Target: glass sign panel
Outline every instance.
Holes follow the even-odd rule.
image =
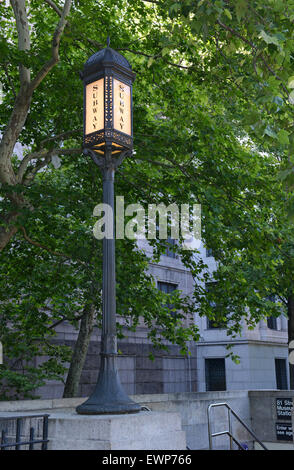
[[[103,78],[96,81],[86,85],[86,105],[85,128],[85,135],[95,132],[104,128],[104,78]]]
[[[131,135],[131,91],[129,86],[118,80],[114,78],[113,82],[113,86],[114,94],[113,92],[114,102],[114,129],[129,135]]]

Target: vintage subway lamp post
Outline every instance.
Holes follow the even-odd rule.
[[[121,55],[110,47],[108,38],[107,47],[91,56],[85,64],[81,77],[84,83],[84,153],[92,158],[94,162],[101,170],[103,178],[103,202],[111,207],[114,215],[114,176],[115,170],[125,157],[132,152],[133,139],[132,120],[132,86],[135,76],[128,61]],[[109,414],[132,413],[140,411],[141,407],[127,396],[120,383],[117,367],[116,303],[115,250],[114,219],[113,224],[113,237],[103,239],[103,281],[101,359],[101,365],[97,383],[94,392],[84,403],[77,407],[76,411],[80,414]]]

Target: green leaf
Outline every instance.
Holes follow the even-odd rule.
[[[161,53],[163,57],[168,54],[169,54],[170,50],[168,47],[164,47],[161,52]]]
[[[294,89],[289,95],[289,102],[290,104],[294,104]]]
[[[278,46],[280,45],[279,41],[278,41],[277,37],[268,35],[264,30],[262,30],[259,36],[262,39],[268,44],[274,44]]]
[[[147,66],[149,69],[154,61],[154,58],[152,57],[150,57],[147,64]]]
[[[294,76],[291,76],[288,80],[288,88],[294,88]]]
[[[253,111],[249,111],[248,114],[246,112],[244,115],[243,121],[245,125],[252,125],[256,123],[260,118],[258,111],[252,110]]]
[[[247,5],[246,0],[240,0],[236,2],[235,6],[236,10],[236,14],[238,22],[245,16],[247,9]]]
[[[170,12],[177,11],[181,8],[181,4],[177,2],[177,3],[172,4],[170,7]]]
[[[288,145],[289,143],[289,133],[285,130],[280,130],[277,135],[279,142],[283,145]]]
[[[231,20],[232,20],[232,16],[230,11],[226,8],[224,10],[225,15]]]
[[[275,131],[269,126],[267,126],[264,132],[264,134],[265,134],[271,137],[276,139],[277,137],[277,135]]]

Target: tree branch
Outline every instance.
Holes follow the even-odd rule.
[[[4,216],[1,216],[0,237],[0,252],[6,247],[10,240],[16,233],[18,231],[18,227],[16,226],[16,222],[19,215],[17,212],[12,212]]]
[[[13,9],[16,22],[16,26],[18,34],[18,49],[21,51],[28,51],[30,48],[30,36],[29,27],[26,9],[25,0],[11,0],[11,5]],[[25,84],[30,82],[30,70],[21,64],[20,65],[20,81],[21,85]]]
[[[72,261],[77,261],[82,264],[85,265],[87,265],[88,264],[83,261],[78,259],[74,259],[70,256],[64,253],[55,251],[42,244],[31,239],[27,234],[25,227],[21,226],[20,227],[21,231],[22,230],[24,238],[27,242],[35,246],[45,250],[52,254],[56,256],[63,257]]]
[[[15,175],[10,160],[13,149],[25,122],[30,104],[31,96],[29,92],[30,80],[30,71],[21,63],[19,67],[20,79],[20,88],[15,100],[13,109],[7,126],[3,133],[2,139],[0,143],[0,182],[7,184],[14,185],[16,181]],[[11,4],[13,9],[15,18],[18,35],[18,49],[21,51],[28,51],[30,48],[30,39],[27,15],[25,5],[25,0],[11,0]]]
[[[53,36],[52,55],[51,59],[45,63],[33,81],[30,82],[29,70],[22,66],[20,67],[20,78],[21,84],[20,89],[15,101],[13,110],[7,126],[4,132],[0,145],[0,181],[6,184],[13,185],[17,183],[17,178],[13,170],[10,159],[15,144],[22,130],[25,123],[30,106],[32,95],[34,91],[52,68],[59,60],[58,54],[61,37],[66,24],[66,19],[70,10],[72,0],[66,0],[64,6],[60,20],[56,28]],[[14,11],[18,33],[18,39],[19,49],[25,51],[30,49],[30,41],[28,23],[25,5],[25,0],[10,0]],[[28,159],[27,158],[22,167],[21,172],[23,172]],[[33,171],[32,176],[37,172]]]
[[[257,49],[257,46],[252,42],[248,40],[234,29],[225,24],[218,19],[217,22],[223,29],[225,29],[230,32],[234,35],[236,36],[248,45],[250,45],[253,49]]]
[[[76,130],[72,130],[64,132],[60,134],[48,137],[42,141],[41,142],[41,148],[43,148],[45,143],[49,142],[53,140],[65,140],[65,139],[70,137],[75,134],[79,134],[82,133],[82,129],[74,129]]]
[[[34,79],[31,83],[31,92],[33,92],[59,60],[59,49],[61,37],[63,33],[65,27],[67,23],[66,19],[69,13],[71,6],[72,0],[66,0],[62,12],[59,23],[58,24],[53,35],[52,48],[52,55],[51,59],[47,61],[38,73]],[[54,2],[51,2],[51,7]]]
[[[62,10],[59,8],[57,6],[52,0],[45,0],[46,3],[51,6],[56,13],[61,17],[62,15]]]
[[[255,50],[255,57],[261,59],[264,65],[267,69],[277,80],[281,82],[281,85],[286,95],[286,97],[289,97],[289,93],[287,89],[287,88],[283,82],[282,78],[278,76],[274,70],[270,66],[262,53],[257,54],[258,48],[253,42],[247,39],[237,31],[234,29],[225,24],[218,19],[217,22],[220,26],[230,32],[235,36],[236,36],[240,39],[245,43]]]
[[[45,157],[48,153],[48,151],[49,150],[45,149],[39,152],[34,152],[26,155],[21,162],[20,166],[19,167],[17,175],[17,179],[18,183],[21,183],[25,172],[27,168],[30,161],[34,159],[37,159]]]
[[[34,178],[38,171],[50,163],[52,155],[49,151],[48,153],[45,157],[44,160],[38,162],[30,171],[25,178],[22,178],[22,183],[26,186],[28,186]]]
[[[150,3],[154,4],[161,5],[160,1],[154,0],[141,0],[146,3]]]
[[[58,320],[51,325],[47,327],[48,330],[53,329],[65,321],[69,321],[69,319],[65,316],[62,315],[62,318],[59,320]],[[82,314],[75,317],[74,320],[78,321],[82,319],[84,315],[85,314]]]
[[[67,318],[63,316],[63,318],[53,323],[52,325],[48,326],[48,330],[53,329],[59,325],[59,324],[63,323],[66,319]]]
[[[118,48],[115,50],[120,51],[126,51],[136,55],[140,55],[145,57],[147,58],[151,58],[155,59],[160,57],[164,59],[159,53],[155,55],[148,54],[137,50],[130,49],[126,47],[122,48]],[[183,66],[179,64],[175,64],[175,63],[164,60],[166,64],[179,68],[187,70],[188,70],[195,66]],[[88,38],[87,41],[96,48],[99,48],[103,47],[103,44],[99,43],[96,41]]]
[[[154,160],[143,157],[139,157],[133,160],[136,160],[149,163],[153,165],[159,166],[163,168],[175,169],[175,165],[169,165],[169,164]]]
[[[53,155],[65,155],[82,154],[82,148],[72,148],[68,149],[58,148],[56,149],[52,149],[50,150],[46,149],[42,149],[36,152],[31,153],[26,155],[22,161],[19,167],[17,175],[17,182],[22,183],[26,185],[32,180],[38,171],[49,163]],[[30,161],[34,159],[38,160],[42,158],[45,160],[40,161],[33,167],[25,178],[24,177]]]
[[[148,58],[153,58],[154,60],[160,57],[161,58],[163,59],[165,63],[174,67],[180,68],[186,70],[190,70],[190,69],[195,67],[194,65],[188,66],[184,66],[180,64],[172,63],[174,62],[167,61],[159,54],[161,53],[156,54],[155,56],[138,51],[127,48],[118,48],[117,51],[126,51],[136,55],[139,55],[144,56]]]

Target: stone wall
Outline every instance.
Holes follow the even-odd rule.
[[[123,340],[118,342],[118,350],[121,352],[118,356],[118,366],[121,383],[128,394],[151,394],[185,392],[197,391],[196,374],[196,347],[191,347],[191,357],[181,355],[179,347],[173,345],[169,346],[169,352],[155,350],[151,345],[144,341],[134,342]],[[78,396],[87,396],[91,394],[96,383],[100,366],[100,350],[101,344],[99,338],[95,338],[90,343],[80,382]],[[61,398],[63,393],[63,384],[55,381],[51,381],[36,391],[36,396],[43,398]],[[56,343],[59,344],[66,344],[72,347],[74,346],[74,340],[65,339]],[[151,352],[154,356],[154,361],[150,360],[148,356]]]
[[[205,359],[214,358],[225,358],[226,380],[226,384],[227,390],[263,390],[268,389],[272,390],[276,388],[275,358],[281,358],[288,360],[288,347],[287,343],[283,344],[264,342],[242,340],[233,342],[233,353],[239,356],[240,362],[239,364],[234,363],[230,357],[225,357],[228,353],[225,342],[214,343],[200,342],[197,345],[198,378],[198,391],[203,392],[206,390],[205,372]],[[287,366],[287,381],[289,385],[289,370]]]
[[[292,441],[282,441],[277,439],[275,425],[277,421],[291,424],[291,420],[282,419],[277,417],[276,400],[281,398],[294,399],[294,391],[257,390],[253,391],[207,392],[151,394],[135,395],[130,396],[133,400],[148,407],[151,411],[151,415],[157,413],[177,414],[181,417],[182,429],[186,434],[187,445],[191,449],[208,449],[209,445],[208,434],[208,424],[207,409],[210,404],[227,402],[246,424],[268,448],[277,449],[294,449]],[[63,414],[68,412],[75,413],[75,408],[86,399],[82,397],[71,399],[39,400],[30,400],[10,402],[0,402],[0,417],[10,413],[14,415],[32,411],[35,413],[47,411],[52,417],[59,413]],[[228,416],[225,408],[214,408],[211,415],[212,432],[220,432],[228,429]],[[232,417],[232,426],[233,434],[242,444],[246,444],[250,450],[255,444],[253,439],[236,419]],[[229,449],[229,440],[228,436],[213,437],[213,449]]]
[[[177,412],[181,415],[182,421],[182,428],[186,431],[187,446],[191,449],[203,450],[209,448],[208,427],[208,420],[207,409],[210,404],[226,402],[242,419],[251,428],[251,419],[248,395],[248,391],[235,391],[227,392],[206,392],[170,394],[161,395],[135,396],[135,400],[146,405],[153,411]],[[221,408],[213,408],[211,412],[211,428],[212,432],[221,432],[228,429],[228,416],[227,409],[223,407]],[[232,425],[233,435],[238,439],[240,443],[247,445],[249,449],[253,449],[253,440],[246,430],[240,424],[237,420],[233,418]],[[229,449],[229,440],[228,436],[213,437],[213,449]]]
[[[168,415],[179,415],[181,419],[182,430],[185,431],[187,444],[190,449],[208,449],[209,446],[208,441],[207,408],[209,404],[219,402],[227,402],[242,418],[250,426],[250,414],[248,392],[244,391],[238,392],[233,392],[180,393],[151,394],[137,395],[130,396],[133,400],[148,407],[151,411],[150,415],[160,413]],[[38,400],[30,400],[14,402],[0,402],[0,416],[8,412],[18,413],[22,414],[29,411],[40,412],[48,412],[55,420],[59,412],[63,419],[67,412],[74,413],[75,407],[84,401],[84,398],[76,398],[72,399]],[[227,430],[227,414],[225,409],[214,409],[212,417],[212,428],[213,432]],[[233,422],[233,428],[234,434],[242,443],[246,443],[250,449],[253,445],[252,440],[237,422]],[[227,435],[213,439],[214,449],[228,449],[229,441]]]

